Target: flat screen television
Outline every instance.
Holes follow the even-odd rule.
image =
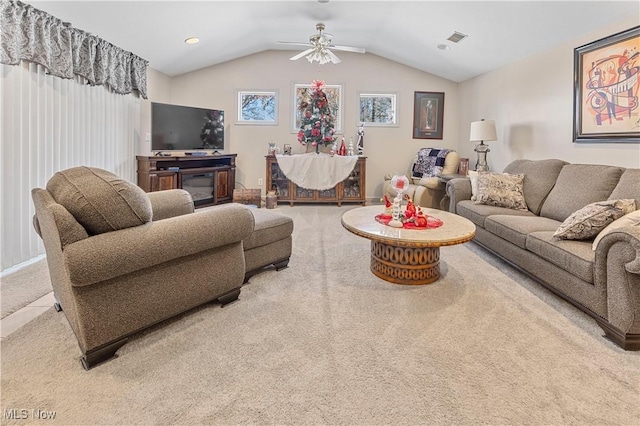
[[[158,103],[151,103],[151,151],[158,151],[181,150],[185,151],[198,150],[214,150],[219,152],[224,150],[224,111],[220,110]]]

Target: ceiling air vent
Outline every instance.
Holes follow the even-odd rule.
[[[469,36],[467,35],[456,31],[446,40],[448,40],[452,42],[457,43]]]

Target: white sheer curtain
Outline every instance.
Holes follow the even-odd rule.
[[[34,210],[30,192],[33,187],[44,188],[49,178],[57,171],[80,165],[101,167],[135,183],[136,170],[135,156],[140,127],[140,100],[137,96],[116,94],[105,86],[90,86],[83,77],[63,79],[49,75],[41,65],[24,61],[18,66],[0,65],[0,153],[1,205],[0,210],[1,242],[1,271],[6,270],[43,254],[44,248],[32,225]]]

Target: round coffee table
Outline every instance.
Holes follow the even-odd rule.
[[[371,271],[380,278],[392,283],[418,285],[433,283],[439,279],[440,275],[439,263],[441,246],[460,244],[471,240],[475,235],[475,225],[470,221],[460,216],[440,210],[421,208],[425,214],[442,220],[443,224],[440,228],[417,230],[391,227],[380,223],[375,220],[375,216],[383,212],[384,208],[382,204],[352,209],[343,214],[341,222],[346,229],[354,234],[371,240]]]

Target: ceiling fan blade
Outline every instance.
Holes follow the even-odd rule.
[[[327,49],[326,52],[330,58],[332,63],[335,64],[342,62],[332,51]]]
[[[300,46],[312,46],[310,43],[306,42],[295,42],[281,41],[276,42],[279,44],[295,45]]]
[[[327,46],[331,49],[334,49],[340,51],[344,51],[358,53],[364,53],[367,51],[363,48],[347,46],[333,45],[329,45],[331,46]]]
[[[291,61],[297,60],[307,55],[315,50],[315,48],[310,48],[290,58]]]

